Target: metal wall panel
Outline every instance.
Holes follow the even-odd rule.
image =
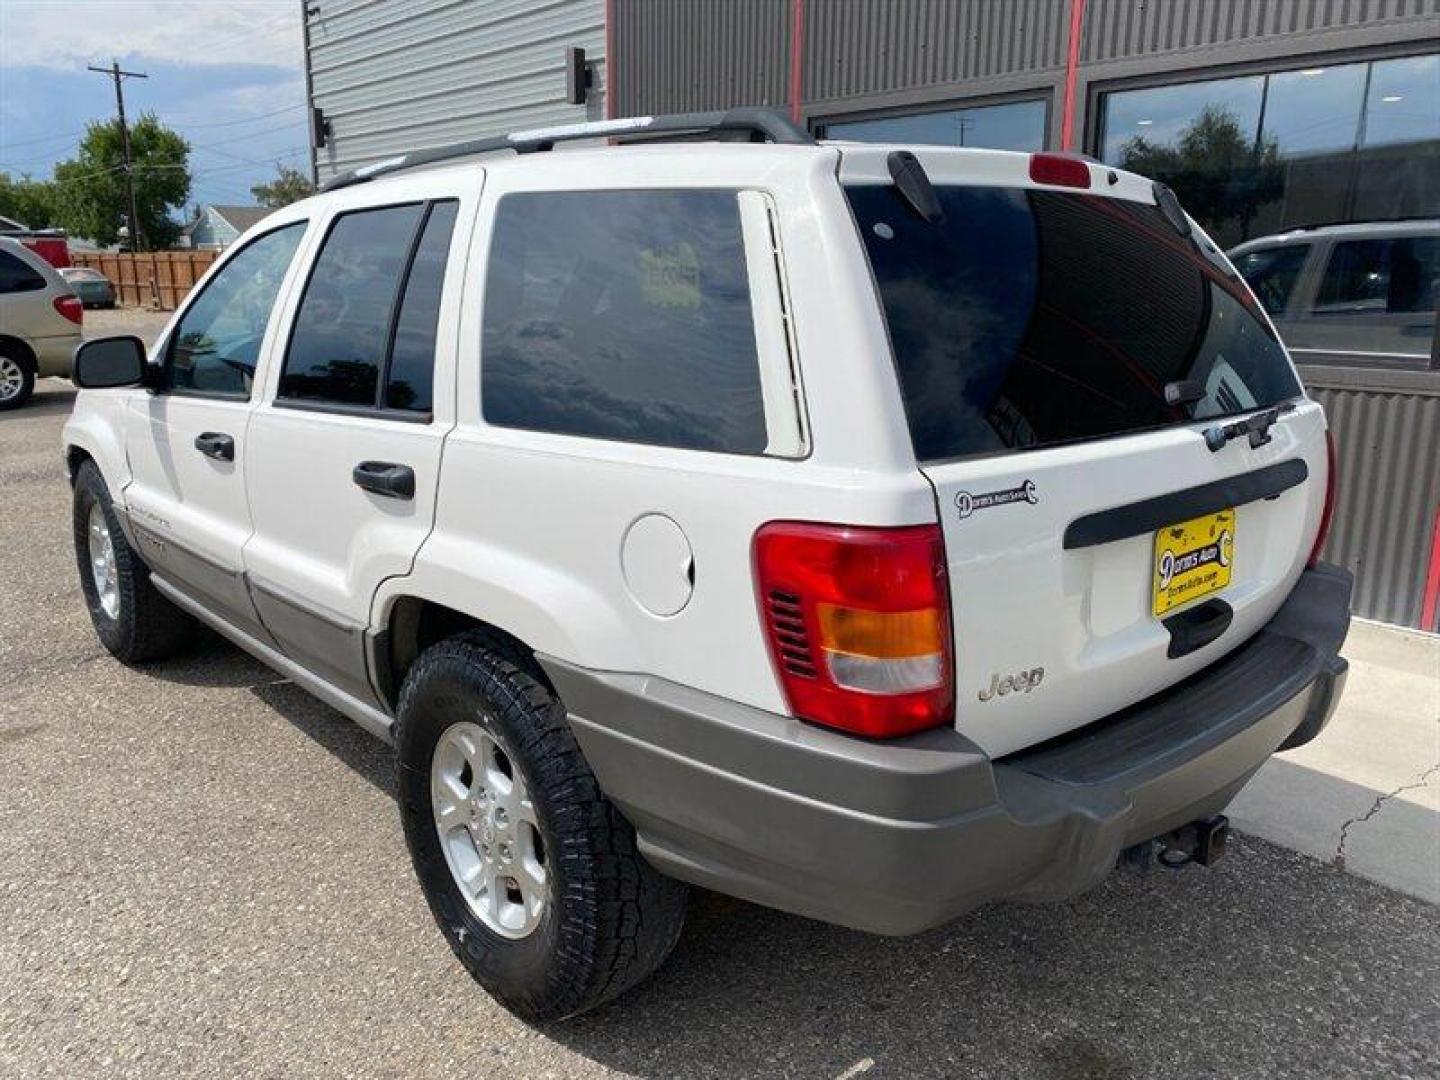
[[[1352,570],[1356,579],[1353,607],[1357,615],[1385,622],[1434,631],[1437,627],[1420,627],[1421,608],[1436,511],[1440,506],[1440,372],[1383,372],[1306,366],[1300,369],[1310,394],[1325,407],[1336,447],[1338,486],[1334,522],[1323,556]]]
[[[630,58],[616,67],[617,115],[664,113],[755,105],[783,107],[788,101],[791,12],[790,0],[612,0],[614,46],[617,56]]]
[[[320,178],[402,151],[545,124],[574,122],[603,116],[605,0],[317,0],[315,14],[308,15],[310,75],[314,105],[322,109],[333,130],[329,146],[317,151]],[[599,61],[587,106],[565,104],[564,47],[584,47],[589,61]]]
[[[1064,66],[1068,39],[1068,3],[1051,0],[806,0],[804,7],[804,101],[812,103],[923,88],[1059,68]],[[975,90],[955,85],[956,96]]]
[[[1230,43],[1248,43],[1267,37],[1309,35],[1348,29],[1359,30],[1407,20],[1430,22],[1429,34],[1437,32],[1433,21],[1440,13],[1438,0],[1087,0],[1082,35],[1081,64],[1131,59],[1170,52],[1217,47]],[[1305,51],[1298,41],[1294,51]]]

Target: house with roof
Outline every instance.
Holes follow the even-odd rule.
[[[185,228],[182,234],[181,247],[218,250],[226,247],[248,228],[272,212],[269,208],[254,206],[236,206],[212,204],[203,204],[198,209],[196,216]]]

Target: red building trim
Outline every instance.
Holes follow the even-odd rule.
[[[1420,629],[1432,632],[1440,631],[1440,625],[1437,625],[1437,614],[1440,614],[1440,507],[1437,506],[1432,533],[1429,565],[1424,590],[1420,623]]]
[[[1070,151],[1074,149],[1075,99],[1077,84],[1085,0],[1070,0],[1069,35],[1062,108],[1061,151]]]

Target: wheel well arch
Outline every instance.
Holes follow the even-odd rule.
[[[376,688],[387,705],[393,710],[398,704],[400,691],[406,675],[418,656],[432,645],[463,633],[476,633],[486,638],[488,645],[552,692],[554,688],[530,645],[501,627],[463,611],[422,597],[406,595],[392,601],[383,630],[375,637],[371,650]]]
[[[15,356],[23,363],[27,363],[34,370],[36,363],[36,356],[32,347],[24,340],[9,334],[0,334],[0,352],[5,352]]]
[[[65,451],[65,456],[68,478],[73,486],[81,465],[87,461],[94,461],[93,456],[84,448],[75,444],[68,444]]]

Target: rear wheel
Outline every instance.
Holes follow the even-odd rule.
[[[603,796],[571,733],[562,704],[534,677],[488,646],[493,643],[478,634],[465,634],[433,646],[416,660],[402,688],[396,732],[402,817],[414,865],[434,917],[455,953],[476,980],[509,1009],[530,1021],[554,1020],[590,1009],[616,996],[649,975],[669,955],[684,920],[685,887],[659,874],[637,853],[633,828]]]
[[[159,593],[151,581],[148,568],[128,542],[118,523],[105,483],[93,461],[82,462],[75,478],[73,505],[73,536],[81,586],[98,638],[110,653],[125,663],[136,664],[164,659],[178,652],[196,628],[193,620]]]
[[[16,349],[0,345],[0,411],[17,408],[24,404],[33,392],[35,380],[35,371],[33,363]]]

